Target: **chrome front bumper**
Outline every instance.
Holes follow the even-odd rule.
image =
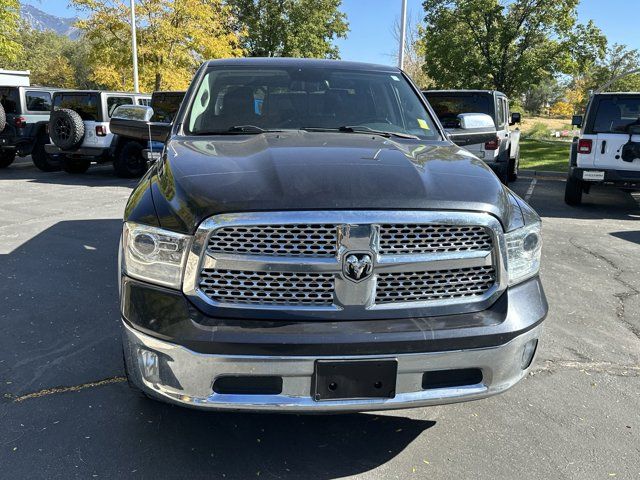
[[[395,409],[437,405],[480,399],[503,392],[521,380],[528,370],[521,369],[524,344],[541,336],[541,325],[498,347],[480,349],[411,354],[366,356],[319,357],[326,360],[397,359],[398,371],[395,397],[384,399],[360,399],[316,401],[311,397],[312,378],[317,357],[279,356],[241,356],[200,354],[181,346],[160,340],[133,329],[124,322],[123,343],[130,379],[149,396],[175,404],[202,409],[289,412],[339,412]],[[243,375],[282,376],[282,393],[275,395],[254,395],[220,394],[213,392],[213,382],[219,376],[245,376]],[[453,388],[422,389],[422,379],[424,371],[432,371],[468,368],[480,368],[484,376],[481,383]],[[160,361],[143,370],[141,352],[154,352]]]

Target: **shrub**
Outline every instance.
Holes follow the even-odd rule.
[[[548,126],[541,122],[536,122],[524,135],[525,138],[538,139],[549,139],[552,133]]]

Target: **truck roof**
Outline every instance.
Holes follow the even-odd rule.
[[[116,91],[94,90],[73,90],[55,89],[61,92],[68,93],[78,93],[83,94],[87,93],[98,94],[102,93],[113,94],[136,95],[141,96],[149,96],[152,94],[144,93],[124,92],[120,91]]]
[[[593,96],[598,95],[613,95],[617,96],[624,95],[640,95],[640,92],[594,92]]]
[[[352,70],[375,70],[393,72],[400,72],[398,68],[394,66],[337,60],[301,58],[273,57],[253,57],[251,58],[233,58],[210,60],[206,63],[207,67],[218,66],[253,66],[290,67],[300,66],[311,67],[316,67],[320,68],[324,67],[341,68]]]

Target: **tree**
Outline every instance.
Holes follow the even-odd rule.
[[[80,41],[75,42],[64,36],[59,35],[52,31],[38,31],[26,25],[22,25],[17,36],[23,51],[18,60],[12,65],[16,68],[31,71],[30,80],[34,85],[51,86],[66,88],[77,88],[75,69],[69,58],[75,47]]]
[[[426,72],[440,87],[455,88],[494,88],[512,96],[522,93],[559,73],[573,71],[584,59],[575,60],[571,54],[579,32],[575,30],[578,0],[424,0],[426,26],[422,40],[425,48]],[[589,37],[580,39],[586,42],[601,40],[593,23],[580,28],[590,33]]]
[[[16,41],[18,31],[20,15],[20,5],[19,0],[0,0],[0,68],[6,68],[18,60],[22,52],[22,48],[19,42]]]
[[[523,105],[525,110],[530,113],[539,114],[547,107],[556,101],[562,96],[563,88],[555,78],[550,78],[537,85],[530,86],[524,93],[524,101]]]
[[[233,18],[230,9],[223,0],[138,0],[136,7],[140,82],[142,90],[186,89],[198,65],[204,60],[242,55],[238,35],[234,30]],[[113,0],[109,2],[98,2],[94,0],[72,0],[73,5],[89,14],[87,18],[78,22],[78,26],[83,30],[90,46],[89,61],[91,68],[90,79],[105,88],[129,90],[133,87],[131,51],[130,15],[129,0]]]
[[[242,43],[249,56],[258,56],[271,57],[275,56],[333,58],[339,58],[338,47],[333,43],[336,38],[345,38],[348,31],[348,25],[345,14],[339,10],[342,0],[230,0],[229,4],[238,20],[242,36]]]
[[[424,65],[425,52],[421,39],[422,31],[424,27],[419,20],[415,18],[411,10],[407,15],[406,22],[405,43],[403,69],[420,89],[427,89],[435,83],[425,74]],[[393,27],[393,36],[396,44],[399,44],[401,35],[401,27],[399,19],[397,17]],[[397,49],[392,55],[397,62],[398,58],[398,54]]]
[[[568,102],[560,100],[554,103],[549,110],[549,114],[554,117],[569,118],[573,114],[574,110],[573,105]]]
[[[591,74],[590,85],[591,89],[597,89],[604,86],[608,82],[625,73],[640,69],[640,52],[636,49],[630,49],[627,45],[615,44],[607,49],[607,53],[604,59],[593,67]],[[614,81],[608,88],[609,91],[636,91],[640,90],[640,74],[635,74]]]

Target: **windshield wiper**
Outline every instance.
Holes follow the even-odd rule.
[[[283,130],[278,130],[264,129],[258,126],[252,125],[236,125],[238,126],[233,126],[226,130],[216,130],[196,132],[198,136],[199,135],[222,135],[245,134],[258,134],[276,132],[280,132]]]
[[[410,134],[391,131],[385,131],[373,129],[369,127],[360,125],[354,126],[342,126],[333,128],[327,127],[304,127],[300,129],[302,130],[314,132],[329,132],[334,131],[348,133],[362,133],[379,135],[388,138],[393,136],[401,138],[412,139],[419,139],[418,136]]]

